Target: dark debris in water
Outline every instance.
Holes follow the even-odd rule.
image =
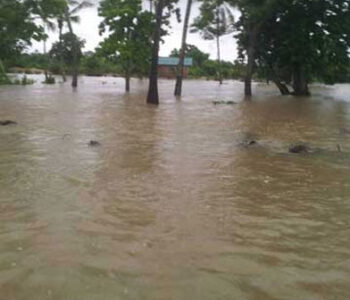
[[[213,104],[216,105],[233,105],[237,104],[236,102],[232,101],[227,101],[221,100],[219,101],[213,101]]]
[[[248,147],[257,145],[259,143],[255,140],[251,139],[248,139],[243,141],[239,144],[245,147]]]
[[[94,147],[101,146],[101,143],[97,141],[93,140],[91,140],[88,144],[88,146]]]
[[[17,125],[17,122],[10,120],[5,120],[1,121],[0,119],[0,126],[6,126],[13,125]]]
[[[294,144],[296,145],[291,145],[289,148],[289,153],[297,154],[306,153],[310,153],[311,151],[310,147],[304,144]]]
[[[254,134],[247,132],[241,134],[240,141],[238,145],[241,146],[245,147],[245,148],[249,147],[256,146],[259,144],[258,139],[258,137]]]

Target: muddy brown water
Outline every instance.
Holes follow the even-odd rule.
[[[112,78],[82,78],[80,88],[73,93],[69,85],[44,86],[38,83],[30,87],[0,87],[0,120],[17,120],[18,126],[0,127],[0,300],[39,300],[180,299],[301,300],[350,299],[350,136],[339,128],[350,128],[350,85],[314,86],[312,98],[280,97],[272,86],[256,85],[254,101],[243,102],[242,83],[228,82],[220,88],[216,82],[188,81],[184,84],[184,95],[180,102],[172,96],[174,81],[160,80],[161,105],[157,107],[144,104],[147,81],[132,80],[132,93],[124,95],[122,79]],[[323,151],[304,155],[287,154],[289,145],[297,142],[304,142]],[[243,147],[239,144],[247,136],[253,136],[260,142],[252,147]],[[236,101],[237,105],[213,105],[213,101]],[[99,141],[102,146],[88,147],[89,140]]]

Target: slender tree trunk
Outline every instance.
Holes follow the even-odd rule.
[[[308,87],[308,82],[306,77],[303,71],[302,66],[298,63],[296,63],[293,67],[293,90],[294,90],[292,94],[296,96],[306,96],[310,95],[310,93]]]
[[[270,75],[272,80],[277,87],[283,96],[284,95],[290,95],[290,92],[287,85],[284,83],[282,83],[282,82],[278,75],[275,71],[273,67],[270,64],[269,69],[268,76]]]
[[[248,96],[252,96],[252,86],[251,88],[252,82],[252,77],[254,68],[255,54],[255,49],[257,36],[257,32],[258,32],[257,28],[252,28],[249,32],[248,44],[247,49],[247,63],[245,81],[245,95]]]
[[[216,12],[216,19],[217,31],[216,35],[217,51],[218,72],[219,80],[220,85],[222,84],[223,80],[222,81],[221,63],[221,58],[220,41],[220,16],[219,9],[217,9]]]
[[[130,74],[126,75],[125,80],[125,90],[126,92],[130,92],[130,75],[128,75]]]
[[[63,48],[62,32],[63,22],[62,20],[59,20],[59,34],[60,52],[60,66],[63,83],[67,81],[64,67],[64,63]]]
[[[159,104],[158,83],[158,65],[159,51],[159,47],[161,31],[162,20],[162,16],[164,5],[164,0],[159,0],[156,5],[156,25],[153,38],[152,54],[150,72],[149,83],[149,87],[147,99],[147,103],[154,104]]]
[[[188,0],[187,4],[186,13],[185,17],[184,22],[182,37],[182,41],[180,53],[179,58],[179,62],[177,71],[177,75],[175,89],[174,95],[177,96],[181,96],[182,92],[182,84],[184,69],[184,65],[186,50],[186,44],[188,28],[189,21],[191,10],[192,4],[192,0]]]
[[[130,71],[128,67],[125,71],[125,90],[126,92],[130,92]]]
[[[150,7],[150,11],[152,14],[153,10],[153,0],[149,0]]]
[[[72,51],[73,60],[72,67],[73,68],[72,73],[72,87],[74,87],[74,88],[78,86],[78,49],[77,40],[74,41]],[[74,34],[73,29],[70,18],[69,13],[69,9],[70,8],[66,7],[65,12],[65,16],[69,31],[73,38]]]
[[[221,67],[221,58],[220,41],[220,37],[218,34],[216,38],[217,42],[217,57],[219,77],[219,81],[220,85],[223,83]]]
[[[3,63],[1,59],[0,60],[0,76],[2,76],[6,75],[5,69]]]
[[[0,58],[0,83],[6,84],[10,82],[10,81],[5,71],[5,69],[2,61]]]
[[[45,65],[44,72],[45,78],[45,82],[48,82],[48,69],[47,71],[48,65],[47,49],[46,44],[46,36],[43,41],[43,51],[45,59]],[[44,22],[43,26],[44,34],[46,34],[46,26],[44,21],[43,24]]]

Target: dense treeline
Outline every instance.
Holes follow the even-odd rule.
[[[189,78],[194,79],[202,78],[220,81],[219,75],[224,79],[232,79],[241,80],[244,76],[244,71],[245,65],[238,62],[233,63],[224,61],[218,62],[209,58],[209,54],[203,52],[193,45],[187,45],[186,52],[188,56],[193,58],[193,65],[189,70]],[[24,53],[10,59],[4,61],[4,65],[8,67],[8,72],[20,72],[28,74],[32,74],[38,72],[42,72],[46,67],[50,74],[60,75],[63,69],[66,74],[71,74],[70,66],[71,58],[68,50],[66,53],[63,66],[59,56],[57,56],[55,45],[47,55],[38,52],[30,53]],[[123,76],[124,72],[123,60],[119,59],[111,59],[101,53],[88,51],[79,55],[80,59],[79,73],[89,76]],[[136,77],[144,77],[148,76],[148,63],[142,68],[134,69],[130,74]],[[169,55],[173,57],[179,57],[179,49],[174,49]],[[257,72],[258,79],[263,79],[263,73],[261,77]]]
[[[181,95],[184,56],[193,56],[195,64],[190,71],[190,77],[206,77],[216,79],[221,83],[224,78],[243,78],[245,83],[245,94],[249,97],[252,93],[251,81],[255,77],[263,77],[267,80],[274,82],[282,94],[309,95],[309,84],[314,80],[329,83],[349,81],[350,11],[350,0],[221,0],[197,0],[200,4],[200,14],[194,18],[194,22],[190,24],[193,0],[187,0],[186,12],[180,12],[178,0],[103,0],[99,2],[97,9],[102,20],[99,29],[104,38],[94,53],[83,55],[81,50],[85,43],[74,34],[74,23],[79,22],[79,10],[92,6],[89,1],[79,0],[0,0],[0,82],[9,83],[3,64],[10,66],[16,58],[17,65],[25,67],[31,62],[33,67],[44,67],[46,81],[51,82],[49,70],[60,73],[65,81],[65,73],[73,74],[72,86],[76,87],[78,83],[78,72],[94,75],[109,73],[117,73],[125,77],[125,90],[130,91],[130,76],[149,76],[149,91],[146,102],[157,104],[159,101],[157,84],[159,48],[163,37],[169,34],[170,16],[177,15],[179,23],[183,14],[183,35],[179,49],[173,51],[171,55],[180,57],[176,83],[175,95]],[[213,40],[217,47],[217,60],[212,60],[193,45],[187,45],[187,31],[198,32],[204,39]],[[221,61],[221,38],[224,34],[234,36],[238,42],[238,59],[234,64]],[[29,46],[33,40],[43,41],[44,54],[23,55],[23,51]],[[46,42],[49,30],[59,30],[59,40],[47,51]]]

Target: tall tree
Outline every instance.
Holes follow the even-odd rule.
[[[64,21],[64,17],[62,14],[57,17],[57,22],[59,34],[59,38],[60,52],[59,58],[61,73],[63,82],[65,82],[67,81],[65,71],[65,66],[63,52],[63,29]]]
[[[81,50],[84,46],[85,45],[85,41],[80,39],[75,35],[68,32],[64,34],[62,34],[62,36],[61,41],[54,43],[49,53],[50,57],[56,61],[60,61],[63,60],[64,65],[71,65],[73,64],[74,56],[74,51],[76,47],[79,51],[76,53],[78,62],[79,62],[83,55]]]
[[[186,44],[188,28],[191,11],[192,5],[192,0],[188,0],[187,2],[186,15],[185,13],[184,23],[183,27],[182,40],[179,58],[179,63],[177,69],[177,73],[175,89],[174,94],[176,96],[181,96],[182,92],[182,84],[184,68],[184,64],[186,51]]]
[[[216,40],[217,52],[217,60],[220,66],[221,60],[220,38],[223,36],[233,32],[234,28],[234,17],[230,6],[227,1],[217,0],[201,0],[202,4],[200,8],[200,16],[196,18],[192,26],[192,32],[200,32],[205,40]],[[219,70],[218,78],[221,85],[222,83],[222,75],[220,69]]]
[[[149,37],[152,33],[153,29],[152,23],[153,17],[151,13],[146,11],[142,11],[142,0],[130,0],[126,1],[120,0],[104,0],[100,3],[99,10],[99,16],[104,18],[100,25],[100,34],[107,33],[108,35],[100,45],[99,51],[113,61],[118,62],[122,67],[124,73],[125,83],[125,91],[130,92],[130,78],[133,73],[142,73],[143,70],[148,67],[148,60],[150,53],[150,42]]]
[[[256,47],[256,59],[260,66],[270,70],[270,75],[280,90],[282,94],[289,94],[289,89],[282,81],[285,74],[291,73],[292,85],[293,95],[309,95],[308,83],[314,78],[328,82],[334,80],[338,74],[344,74],[349,64],[349,57],[348,50],[350,46],[350,1],[328,0],[309,1],[305,0],[288,1],[284,0],[278,0],[268,7],[269,13],[265,13],[264,23],[260,27],[260,31],[257,42],[260,47]]]
[[[47,37],[48,39],[47,31],[54,31],[56,28],[54,18],[62,13],[65,5],[65,0],[38,0],[32,2],[34,6],[33,12],[42,20],[44,36],[43,41],[43,53],[46,58],[45,75],[45,82],[48,82],[49,77],[48,76],[48,65],[50,64],[50,60],[47,54]]]
[[[166,30],[162,27],[169,24],[168,20],[171,14],[175,12],[179,21],[179,10],[174,6],[179,0],[156,0],[155,3],[156,10],[155,17],[156,20],[154,25],[152,50],[151,55],[151,61],[149,81],[149,87],[147,97],[147,103],[154,104],[159,104],[158,83],[158,70],[159,48],[162,35],[166,34]]]
[[[227,0],[230,4],[238,8],[241,14],[239,19],[235,25],[235,29],[239,32],[238,36],[239,51],[241,58],[246,61],[246,72],[244,81],[245,83],[244,92],[246,96],[250,97],[252,94],[252,76],[253,76],[256,58],[256,53],[258,45],[258,38],[262,31],[264,26],[271,18],[274,14],[277,6],[279,5],[279,1],[287,1],[285,0],[263,0],[259,1],[253,0]]]
[[[93,6],[92,5],[92,3],[88,1],[84,0],[68,0],[68,5],[66,5],[64,12],[64,18],[69,30],[69,34],[70,33],[72,37],[74,34],[72,23],[72,19],[74,19],[79,20],[79,16],[76,15],[79,11],[85,8]],[[78,71],[79,63],[78,58],[79,48],[79,44],[77,43],[76,42],[72,50],[73,51],[72,72],[72,87],[75,87],[74,88],[78,86]]]

